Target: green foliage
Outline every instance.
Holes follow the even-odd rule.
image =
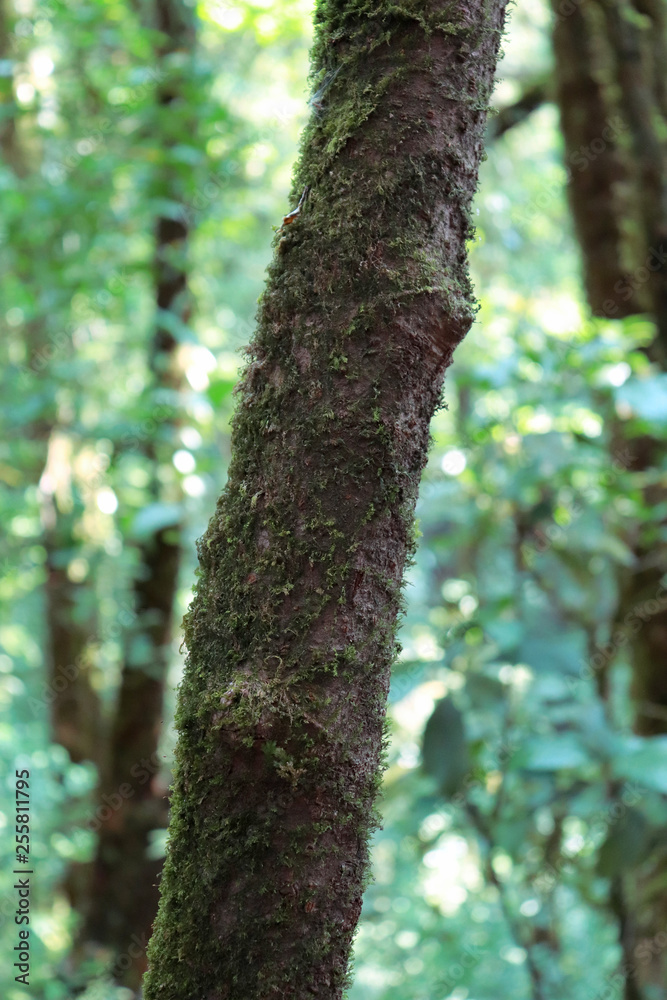
[[[621,592],[639,546],[664,542],[663,511],[648,504],[646,489],[664,477],[665,469],[633,470],[626,443],[647,434],[664,440],[667,424],[665,376],[653,368],[643,350],[654,334],[648,320],[590,321],[581,297],[578,256],[570,233],[555,109],[549,104],[489,148],[474,218],[473,276],[482,309],[448,376],[447,405],[434,420],[432,453],[418,510],[422,536],[407,590],[407,609],[391,697],[392,738],[382,806],[384,827],[374,838],[374,881],[365,898],[350,1000],[531,999],[529,956],[543,972],[546,1000],[590,1000],[609,983],[619,963],[618,924],[609,901],[612,878],[640,879],[665,853],[667,758],[666,738],[633,735],[628,649],[653,619],[658,593],[619,618]],[[304,120],[308,9],[298,3],[199,4],[201,53],[187,81],[187,116],[160,116],[155,107],[154,33],[139,24],[134,4],[87,1],[15,4],[2,66],[1,252],[3,433],[0,448],[0,515],[7,531],[0,570],[0,755],[4,775],[0,856],[0,992],[10,1000],[25,996],[9,974],[15,929],[6,902],[12,899],[11,779],[16,767],[30,767],[35,810],[31,833],[37,869],[31,997],[62,1000],[73,994],[66,958],[77,921],[59,884],[69,864],[92,857],[95,772],[91,765],[72,765],[48,733],[43,589],[46,578],[42,476],[54,427],[59,436],[58,508],[73,519],[71,538],[57,555],[77,588],[73,619],[95,618],[89,642],[96,687],[111,714],[125,633],[131,626],[130,586],[140,537],[183,519],[191,558],[183,570],[180,611],[188,604],[195,546],[225,479],[237,348],[248,340],[274,228],[287,210],[291,168],[300,124]],[[190,390],[182,400],[150,393],[146,357],[155,317],[151,286],[153,219],[188,206],[191,319],[172,328],[186,362]],[[496,101],[507,104],[550,59],[546,7],[531,3],[514,12]],[[127,1000],[103,974],[108,956],[92,958],[85,1000]],[[150,496],[145,444],[157,447],[166,496],[186,495],[182,507]],[[182,203],[166,203],[160,179],[166,169],[178,182]],[[350,123],[336,122],[328,142],[341,143]],[[176,407],[177,441],[162,427]],[[180,674],[179,635],[175,638],[172,680]],[[338,372],[349,363],[341,349],[330,362]],[[164,754],[169,761],[174,736],[166,723]],[[370,111],[356,94],[354,115]]]
[[[459,790],[470,767],[470,763],[464,729],[463,717],[450,698],[443,698],[436,705],[425,727],[422,750],[424,770],[436,780],[438,789],[444,797],[450,797]]]
[[[291,163],[306,104],[304,93],[309,25],[307,9],[288,1],[272,11],[253,5],[200,5],[201,26],[196,66],[174,57],[164,73],[155,59],[159,35],[138,19],[153,5],[85,0],[81,3],[5,4],[8,32],[2,60],[0,186],[3,198],[0,264],[2,300],[0,350],[3,408],[0,456],[0,513],[7,532],[0,573],[3,607],[0,616],[0,734],[4,775],[0,939],[3,957],[0,994],[14,1000],[26,993],[13,979],[11,957],[16,928],[5,904],[12,901],[11,781],[16,766],[30,767],[35,807],[31,834],[38,874],[33,901],[31,996],[60,1000],[71,995],[72,973],[66,959],[78,921],[61,884],[71,863],[85,864],[94,854],[95,768],[71,764],[62,748],[51,744],[45,614],[44,469],[49,453],[58,482],[53,498],[60,519],[68,518],[72,536],[53,556],[75,586],[72,620],[90,621],[88,656],[109,727],[125,642],[134,622],[131,587],[141,539],[179,520],[185,526],[187,555],[176,618],[183,617],[195,568],[195,542],[225,479],[233,388],[270,251],[271,228],[286,212]],[[180,397],[150,390],[149,349],[156,319],[153,285],[154,224],[158,214],[184,217],[192,233],[186,261],[193,308],[189,323],[174,326],[172,314],[158,316],[177,339],[189,389]],[[114,998],[110,955],[99,952],[79,972],[84,982],[99,976],[85,996]],[[155,98],[170,73],[182,80],[185,100],[167,113]],[[163,493],[159,503],[150,492],[150,450],[158,456]],[[165,784],[172,751],[171,701],[164,720]],[[172,659],[172,691],[181,667],[176,635]],[[178,202],[164,200],[166,175]]]

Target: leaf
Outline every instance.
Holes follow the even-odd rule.
[[[231,394],[236,384],[236,379],[220,379],[211,382],[206,390],[206,394],[211,403],[215,407],[219,407],[222,402]]]
[[[498,708],[500,703],[504,701],[507,695],[507,687],[496,678],[485,674],[475,673],[469,673],[466,678],[465,689],[473,706],[479,709],[489,708],[494,709]]]
[[[636,866],[646,858],[650,844],[651,834],[650,825],[642,813],[633,808],[628,808],[618,819],[611,828],[606,839],[600,848],[597,866],[599,874],[608,877],[613,877]]]
[[[131,535],[136,539],[142,539],[154,534],[167,527],[178,525],[182,515],[181,507],[177,504],[161,503],[157,502],[148,505],[139,511],[135,517],[131,529]]]
[[[470,771],[470,763],[462,715],[450,699],[446,697],[438,702],[425,727],[422,751],[423,765],[425,772],[435,779],[442,794],[449,797],[459,789],[465,776]]]
[[[171,158],[175,161],[192,165],[197,165],[203,161],[205,157],[201,149],[183,144],[178,144],[171,149],[170,154]]]
[[[614,763],[614,770],[617,775],[633,780],[646,787],[667,794],[667,736],[657,736],[644,738],[634,737],[621,742],[620,751]]]
[[[522,746],[512,760],[512,769],[548,772],[579,768],[589,763],[590,758],[583,745],[572,734],[563,734],[559,736],[534,738]]]
[[[520,646],[517,660],[528,665],[536,672],[552,671],[558,674],[572,675],[580,670],[579,666],[586,658],[586,639],[584,631],[571,629],[539,634],[535,631],[528,635]]]
[[[631,380],[618,389],[616,396],[617,400],[626,404],[633,410],[636,415],[647,421],[662,424],[667,423],[667,373],[661,373],[646,378]]]

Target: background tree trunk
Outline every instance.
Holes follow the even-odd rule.
[[[606,34],[603,18],[594,0],[585,0],[561,15],[561,0],[553,0],[554,15],[553,44],[555,60],[556,93],[564,142],[569,198],[575,230],[582,254],[584,287],[593,315],[620,317],[643,311],[651,305],[644,289],[634,289],[628,279],[644,243],[637,244],[637,230],[640,226],[633,172],[627,149],[619,143],[628,126],[612,96],[613,56]],[[634,220],[634,245],[629,245],[628,236],[633,230]],[[628,295],[620,295],[615,286],[626,288]]]
[[[664,82],[665,14],[663,3],[636,3],[636,10],[620,0],[587,0],[559,18],[560,4],[555,3],[554,46],[560,113],[570,174],[571,207],[584,261],[584,286],[593,313],[616,318],[640,312],[649,312],[655,324],[655,338],[644,350],[665,371],[667,367],[667,147],[659,132],[667,113]],[[616,630],[629,632],[632,692],[636,705],[635,730],[644,736],[667,733],[667,681],[664,668],[667,651],[667,614],[663,581],[667,565],[667,553],[654,527],[630,539],[636,564],[622,571]],[[667,917],[664,896],[665,844],[654,843],[650,854],[627,876],[621,873],[612,881],[610,904],[619,924],[619,942],[626,968],[624,1000],[641,1000],[645,990],[665,983],[664,949],[650,949],[650,961],[636,961],[638,944],[655,941]],[[658,471],[664,463],[664,442],[645,433],[629,440],[629,470],[639,476],[647,509],[663,509],[666,493]],[[588,150],[584,169],[577,169],[576,154]],[[604,138],[611,123],[615,137]]]
[[[475,315],[466,259],[470,214],[504,14],[502,3],[380,5],[367,12],[349,3],[319,2],[312,74],[318,94],[292,190],[295,213],[282,226],[247,370],[240,386],[228,484],[200,546],[201,575],[186,625],[189,660],[178,709],[180,737],[170,845],[145,989],[147,1000],[255,1000],[279,997],[341,997],[368,867],[368,846],[381,770],[384,718],[404,563],[412,549],[414,504],[427,452],[429,420],[439,401],[445,368]]]
[[[52,738],[66,749],[73,762],[91,761],[99,766],[103,759],[102,717],[100,700],[92,682],[92,662],[89,646],[96,633],[95,595],[89,580],[80,581],[72,578],[70,565],[81,548],[81,540],[76,534],[83,510],[73,472],[73,443],[65,431],[56,425],[51,430],[46,461],[39,488],[44,547],[46,552],[46,572],[45,589],[48,665],[47,671]]]
[[[111,731],[107,763],[102,775],[101,824],[97,854],[93,866],[82,940],[102,944],[113,949],[113,978],[137,990],[146,965],[146,949],[158,902],[157,883],[163,860],[151,854],[152,833],[166,828],[169,804],[160,780],[158,756],[181,550],[181,525],[174,511],[174,521],[149,531],[138,545],[138,565],[134,586],[136,624],[126,635],[123,669]],[[188,232],[184,211],[182,218],[158,217],[155,230],[155,290],[156,326],[151,348],[151,414],[159,424],[158,434],[140,445],[150,470],[152,501],[168,511],[176,497],[166,497],[160,478],[160,465],[170,463],[177,444],[179,397],[184,384],[174,329],[190,318],[185,258]],[[187,133],[187,103],[182,93],[184,77],[193,57],[196,38],[194,16],[180,0],[156,0],[152,20],[160,35],[156,56],[162,76],[154,125],[164,144],[164,161],[154,185],[153,196],[177,205],[181,199],[180,176],[170,158],[170,151]],[[181,52],[186,60],[181,64],[170,61]]]
[[[91,664],[87,652],[95,627],[94,603],[89,582],[74,581],[67,570],[80,544],[75,532],[80,510],[73,474],[73,448],[68,429],[60,423],[55,391],[41,396],[41,404],[34,416],[22,430],[23,436],[35,445],[34,459],[30,464],[29,477],[39,488],[46,576],[44,586],[45,620],[45,710],[49,715],[52,740],[64,747],[74,763],[89,760],[99,764],[100,703],[91,681]],[[13,74],[4,74],[0,86],[0,155],[13,172],[16,186],[28,198],[34,197],[33,186],[39,185],[37,165],[24,152],[17,123],[17,109]],[[25,248],[18,277],[32,292],[38,313],[23,325],[29,364],[22,378],[40,398],[35,386],[40,374],[31,371],[32,360],[49,347],[43,302],[45,288],[35,281],[31,272],[32,236],[22,229],[11,233],[12,246]],[[0,59],[11,63],[12,19],[4,2],[0,2]],[[37,144],[37,156],[42,152]]]

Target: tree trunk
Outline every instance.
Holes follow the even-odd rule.
[[[663,0],[641,0],[633,6],[624,0],[583,0],[568,5],[552,0],[555,15],[553,37],[558,98],[569,178],[569,191],[575,229],[583,255],[584,285],[592,313],[616,319],[643,312],[653,313],[659,334],[648,353],[663,364],[667,355],[667,147],[662,136],[667,118],[667,102],[663,66],[667,46]]]
[[[569,160],[577,168],[574,152],[585,162],[585,170],[571,170],[571,207],[584,260],[584,283],[592,312],[617,318],[640,311],[652,313],[657,336],[645,351],[664,371],[667,365],[667,160],[659,129],[667,116],[664,81],[665,15],[662,0],[643,0],[635,5],[652,23],[650,29],[623,0],[586,0],[558,18],[561,5],[555,1],[554,40],[562,126]],[[624,566],[619,588],[621,595],[614,631],[630,638],[629,656],[632,670],[632,692],[636,705],[635,730],[646,737],[667,733],[667,613],[662,582],[667,564],[665,545],[660,543],[655,525],[640,525],[632,544],[637,562],[630,573]],[[665,958],[662,949],[649,949],[650,961],[633,960],[642,943],[655,941],[667,917],[664,893],[665,850],[659,848],[627,877],[618,876],[611,884],[610,907],[618,922],[623,965],[632,970],[625,975],[624,999],[636,1000],[665,982]],[[642,475],[664,463],[664,446],[660,439],[641,434],[625,442],[632,456],[629,471]],[[646,510],[664,508],[665,487],[657,481],[643,488]],[[621,116],[624,147],[604,135],[616,116]],[[634,197],[619,196],[622,188],[635,190]]]
[[[635,233],[640,224],[633,172],[626,152],[619,144],[619,139],[628,127],[612,97],[613,57],[606,35],[604,23],[594,0],[584,0],[561,14],[562,0],[552,0],[554,11],[553,44],[555,62],[556,90],[568,177],[568,191],[575,231],[581,250],[585,291],[593,314],[618,318],[646,310],[651,304],[641,286],[635,289],[629,279],[638,247],[629,245],[628,232],[633,221]]]
[[[340,997],[346,982],[349,954],[368,868],[368,844],[380,778],[386,702],[404,565],[414,545],[413,511],[428,447],[430,418],[440,399],[444,370],[476,314],[465,260],[482,140],[504,15],[504,0],[458,4],[361,5],[320,0],[312,74],[318,93],[293,185],[294,210],[284,220],[239,395],[228,484],[200,546],[201,574],[185,627],[189,656],[177,714],[180,737],[169,850],[145,988],[146,1000],[266,1000],[281,997]]]
[[[102,757],[100,701],[92,682],[92,664],[88,647],[96,632],[95,599],[89,581],[77,581],[70,576],[70,564],[82,545],[76,531],[82,516],[82,508],[73,474],[73,450],[71,441],[63,430],[55,426],[51,431],[47,457],[39,488],[43,541],[46,553],[45,603],[46,607],[46,653],[48,664],[47,700],[50,710],[52,739],[67,750],[72,761],[78,763],[87,760],[100,765]]]
[[[667,549],[655,530],[665,529],[667,522],[663,516],[661,525],[646,526],[633,545],[636,562],[632,572],[623,573],[620,602],[615,632],[630,638],[629,657],[632,674],[632,694],[635,705],[634,731],[646,737],[664,736],[667,732],[667,591],[663,582],[667,568]],[[664,836],[659,836],[650,854],[626,877],[622,886],[629,918],[621,929],[621,941],[626,952],[633,955],[643,944],[644,958],[636,965],[635,974],[627,977],[624,1000],[635,1000],[663,987],[667,973],[667,959],[664,948],[645,946],[658,940],[667,919],[667,901],[664,890],[667,867],[667,847]],[[632,457],[631,470],[641,476],[664,463],[664,442],[644,434],[629,441]],[[646,510],[665,511],[665,485],[657,479],[643,488]]]
[[[616,77],[620,93],[620,100],[629,127],[634,158],[636,163],[641,215],[647,256],[639,262],[641,266],[635,276],[638,281],[645,282],[649,293],[650,309],[655,319],[658,332],[653,354],[665,365],[667,361],[667,148],[664,137],[667,122],[662,78],[665,69],[663,59],[653,64],[657,50],[650,36],[659,37],[664,52],[664,15],[655,4],[654,25],[647,30],[638,27],[636,10],[624,0],[598,0],[604,11],[610,43],[614,53]]]
[[[46,554],[44,598],[45,606],[45,681],[42,698],[31,702],[36,712],[48,711],[52,739],[67,750],[73,762],[97,761],[100,715],[99,699],[91,681],[91,664],[86,654],[95,629],[92,597],[89,583],[75,582],[68,573],[68,565],[81,543],[75,533],[81,510],[73,478],[71,442],[66,429],[59,424],[54,392],[38,393],[42,402],[37,414],[22,430],[23,437],[36,443],[35,462],[28,471],[28,480],[39,486],[42,540]],[[24,226],[7,233],[6,242],[15,249],[17,276],[24,285],[31,288],[38,314],[23,324],[22,332],[28,364],[22,376],[29,391],[36,392],[34,383],[40,376],[36,371],[31,374],[33,359],[50,346],[44,316],[39,314],[43,292],[43,276],[39,288],[30,267],[31,247],[25,244]],[[0,118],[0,156],[14,173],[16,190],[29,199],[34,193],[33,182],[35,175],[25,154],[17,128],[14,78],[11,73],[0,80],[0,104],[6,111]],[[12,54],[13,17],[8,16],[7,4],[0,0],[0,59],[7,60]]]

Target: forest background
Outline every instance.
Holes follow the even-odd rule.
[[[538,0],[523,0],[511,13],[476,203],[470,264],[481,310],[448,375],[418,509],[419,548],[405,590],[406,608],[390,700],[390,741],[370,887],[356,943],[352,1000],[557,1000],[661,1000],[667,971],[667,566],[665,430],[667,423],[667,222],[665,17],[662,6],[564,1],[553,12]],[[0,989],[9,1000],[27,995],[14,976],[15,771],[30,771],[31,998],[129,1000],[139,986],[165,842],[175,692],[182,667],[180,623],[195,579],[196,547],[225,480],[234,392],[274,236],[285,214],[300,128],[324,97],[306,86],[311,7],[306,1],[130,4],[124,0],[5,0],[0,15],[0,257],[3,432],[0,447],[0,517],[5,530],[0,567],[0,752],[5,776],[0,817]]]

